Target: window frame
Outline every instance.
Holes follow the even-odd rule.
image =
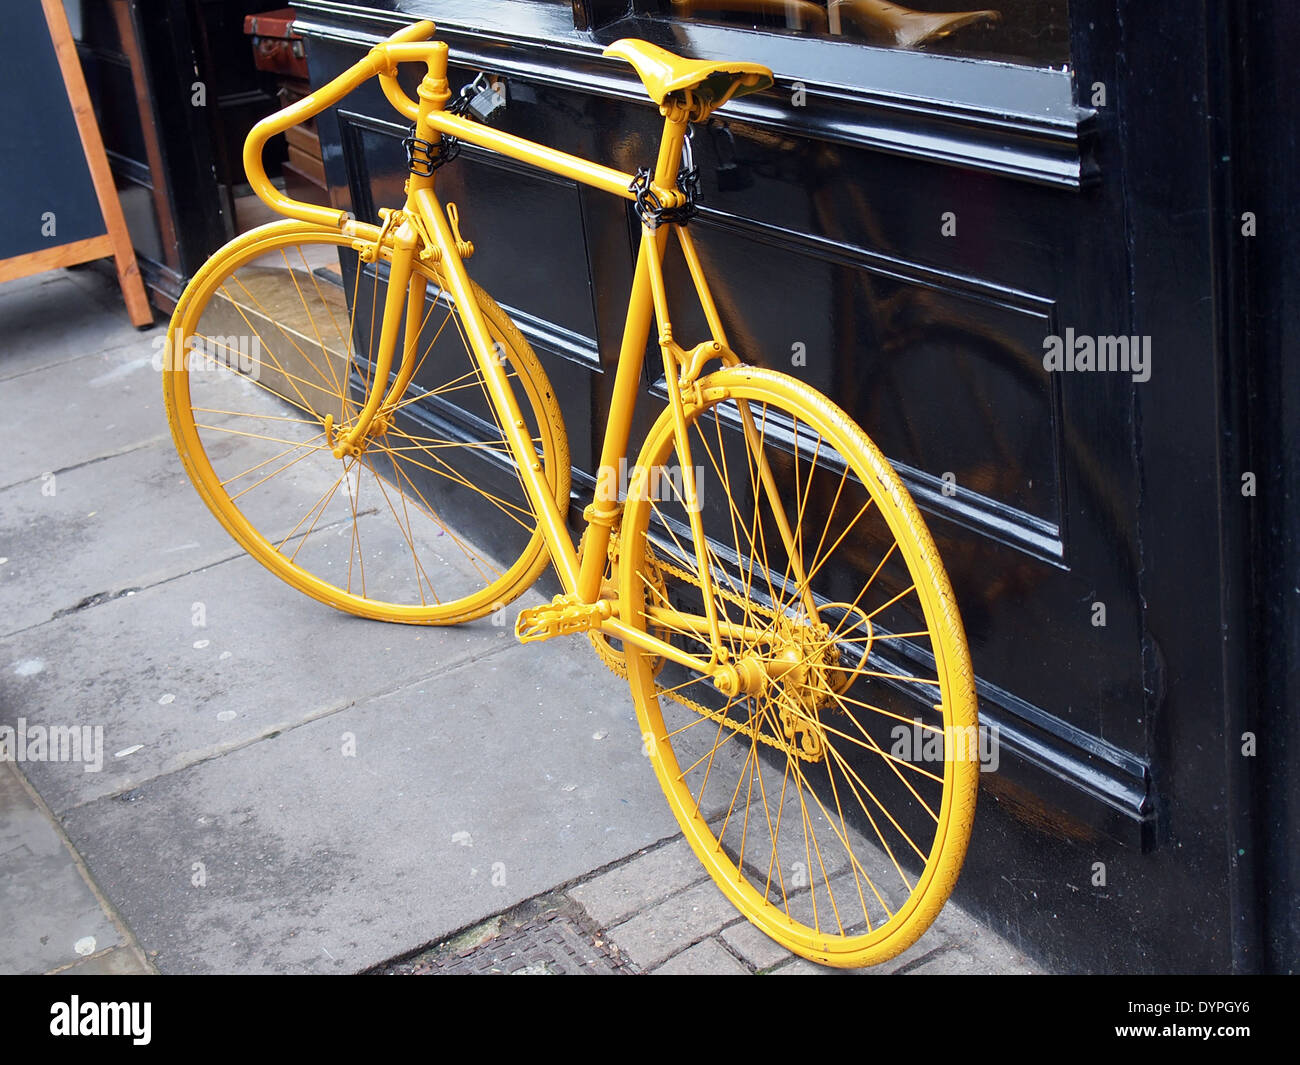
[[[1089,141],[1094,111],[1076,106],[1074,64],[1055,68],[878,46],[859,41],[797,36],[703,21],[677,19],[662,12],[656,0],[571,0],[576,31],[585,31],[602,46],[622,37],[639,37],[693,58],[715,59],[739,56],[771,67],[777,82],[769,92],[732,102],[727,111],[766,127],[1000,174],[1050,186],[1081,189],[1099,177]]]

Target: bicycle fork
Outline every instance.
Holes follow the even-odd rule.
[[[339,426],[337,434],[332,414],[327,414],[324,421],[326,440],[336,458],[361,455],[368,435],[386,428],[383,424],[414,372],[414,350],[418,341],[426,284],[424,277],[414,272],[413,266],[418,240],[416,229],[404,218],[391,236],[392,246],[388,284],[382,316],[381,334],[365,402],[351,426]],[[405,341],[402,360],[397,379],[386,389],[404,310],[406,314]],[[373,261],[377,269],[384,241],[389,238],[389,224],[396,216],[390,215],[374,245]]]

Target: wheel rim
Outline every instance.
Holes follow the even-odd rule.
[[[362,266],[343,235],[277,224],[247,235],[211,262],[186,291],[169,330],[164,390],[179,452],[202,497],[232,535],[262,563],[303,592],[354,614],[396,621],[451,622],[485,614],[519,594],[546,564],[541,534],[465,337],[459,312],[432,268],[418,267],[427,287],[414,379],[386,417],[377,418],[356,454],[335,458],[330,444],[355,423],[372,375],[385,289],[380,270]],[[551,486],[561,500],[567,496],[568,461],[562,423],[549,385],[528,344],[490,298],[476,291],[491,336],[499,346]],[[457,532],[472,523],[476,540]]]
[[[644,651],[628,650],[628,672],[650,759],[686,837],[723,891],[759,927],[798,954],[842,967],[880,962],[908,947],[925,930],[952,890],[969,835],[978,773],[978,740],[968,655],[949,587],[928,532],[898,479],[867,439],[826,398],[780,375],[737,368],[703,381],[704,410],[688,408],[692,462],[700,479],[709,565],[718,577],[717,616],[740,628],[721,642],[746,688],[725,696],[705,677],[672,665],[655,679]],[[639,628],[665,623],[664,606],[704,616],[682,477],[670,470],[654,485],[645,473],[631,486],[624,519],[623,618]],[[778,519],[768,505],[758,464],[747,457],[741,410],[749,407],[756,439],[788,496],[783,506],[796,550],[784,553]],[[671,423],[665,416],[652,431],[637,465],[644,471],[676,463]],[[669,575],[671,604],[655,602],[661,597],[639,572],[648,534],[660,570]],[[691,625],[676,624],[674,644],[708,658],[707,642]]]

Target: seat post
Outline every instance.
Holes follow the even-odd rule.
[[[665,189],[675,189],[681,160],[682,148],[688,125],[685,108],[674,108],[667,111],[659,151],[653,183]]]

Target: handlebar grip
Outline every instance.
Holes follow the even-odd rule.
[[[249,133],[244,146],[243,159],[247,178],[255,193],[278,213],[305,221],[331,226],[340,226],[347,220],[347,212],[294,200],[280,192],[267,177],[262,159],[265,144],[271,137],[313,117],[345,96],[371,77],[380,75],[386,93],[392,98],[388,82],[407,105],[417,107],[397,86],[396,80],[386,73],[392,62],[386,50],[388,45],[410,45],[426,40],[435,32],[434,22],[423,20],[401,30],[376,46],[359,62],[308,96],[258,122]],[[404,106],[397,107],[406,114]]]

